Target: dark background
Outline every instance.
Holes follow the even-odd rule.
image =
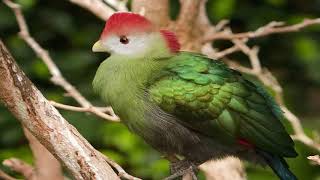
[[[98,65],[107,56],[102,54],[95,54],[91,52],[92,45],[98,39],[103,27],[104,22],[85,10],[66,1],[30,0],[17,0],[21,4],[32,35],[43,47],[49,50],[50,54],[67,79],[73,84],[89,99],[96,105],[102,105],[101,101],[92,91],[91,82]],[[257,45],[261,46],[260,57],[263,65],[273,72],[283,87],[287,106],[302,119],[305,130],[309,135],[313,135],[315,130],[320,130],[320,47],[320,26],[318,25],[303,30],[297,33],[274,35],[250,41],[249,45]],[[61,110],[62,115],[79,130],[83,136],[91,142],[93,146],[109,156],[120,164],[125,169],[136,176],[149,179],[159,179],[168,175],[168,162],[136,136],[130,133],[122,124],[106,122],[92,115]],[[315,18],[320,17],[320,0],[209,0],[207,4],[207,11],[211,21],[215,23],[222,19],[230,19],[232,29],[236,32],[253,30],[272,21],[284,21],[290,24],[299,22],[305,18]],[[27,75],[48,99],[67,104],[77,105],[73,99],[63,96],[64,92],[61,88],[55,86],[49,81],[50,75],[46,67],[42,62],[17,34],[19,30],[14,16],[10,9],[0,2],[0,38],[4,41],[19,64]],[[12,157],[17,157],[31,163],[33,159],[19,122],[0,104],[0,161]],[[288,160],[292,169],[301,179],[320,179],[320,168],[312,165],[306,160],[306,156],[319,153],[297,142],[296,147],[300,155],[297,159]],[[249,179],[269,180],[277,178],[268,170],[246,163],[247,170]],[[178,12],[178,0],[171,0],[171,16],[175,17]],[[247,64],[247,56],[237,54],[232,57],[239,59],[243,64]],[[218,42],[216,46],[225,47],[230,44],[223,42]],[[10,173],[5,167],[0,167]]]

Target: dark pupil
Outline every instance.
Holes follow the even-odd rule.
[[[129,43],[129,39],[125,36],[120,36],[120,42],[123,44],[128,44]]]

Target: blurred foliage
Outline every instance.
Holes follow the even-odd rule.
[[[21,4],[32,34],[37,41],[48,50],[67,79],[95,104],[102,105],[98,97],[92,93],[91,82],[98,66],[106,56],[102,54],[95,54],[91,52],[91,45],[98,39],[104,23],[89,12],[66,1],[16,0]],[[320,100],[320,26],[307,28],[301,32],[265,37],[250,41],[250,45],[257,44],[261,47],[260,57],[263,65],[269,68],[278,78],[284,88],[287,105],[303,119],[303,123],[308,133],[312,135],[312,130],[320,130],[319,112]],[[162,158],[160,154],[153,150],[138,137],[132,134],[122,124],[108,123],[91,115],[61,110],[64,117],[78,129],[95,147],[121,164],[127,171],[137,176],[149,179],[159,179],[169,174],[168,162]],[[233,0],[209,0],[207,4],[207,13],[211,21],[215,23],[222,19],[231,19],[230,24],[234,32],[239,32],[253,30],[274,20],[295,23],[305,18],[320,17],[320,0],[243,0],[239,1]],[[18,29],[14,15],[4,4],[0,2],[0,35],[24,71],[44,94],[47,98],[63,103],[76,105],[75,101],[62,95],[64,90],[51,84],[49,80],[50,75],[45,65],[36,57],[34,53],[17,35]],[[2,105],[0,111],[0,161],[12,157],[17,157],[32,163],[32,156],[22,132],[20,125]],[[320,169],[309,164],[305,157],[317,153],[313,150],[297,142],[297,149],[300,155],[297,159],[289,159],[290,166],[300,179],[320,179]],[[246,163],[249,179],[267,180],[276,179],[269,169],[259,167]],[[170,14],[173,19],[177,17],[179,6],[178,0],[171,0]],[[247,64],[247,58],[240,54],[234,54],[234,58],[239,59],[241,63]],[[220,48],[227,48],[231,43],[221,42],[214,44]]]

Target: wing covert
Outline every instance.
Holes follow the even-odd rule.
[[[186,126],[191,129],[207,136],[229,139],[244,138],[251,142],[258,147],[262,149],[271,151],[277,154],[285,156],[295,156],[296,154],[293,148],[293,142],[285,130],[280,121],[283,118],[278,106],[274,103],[271,97],[260,87],[244,79],[240,73],[226,67],[223,63],[209,59],[203,56],[189,53],[180,53],[163,71],[164,75],[153,81],[148,90],[150,99],[158,105],[163,110],[177,117]]]

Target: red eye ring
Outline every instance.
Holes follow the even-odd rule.
[[[128,44],[129,43],[129,39],[125,36],[124,35],[120,36],[120,37],[119,41],[123,44]]]

